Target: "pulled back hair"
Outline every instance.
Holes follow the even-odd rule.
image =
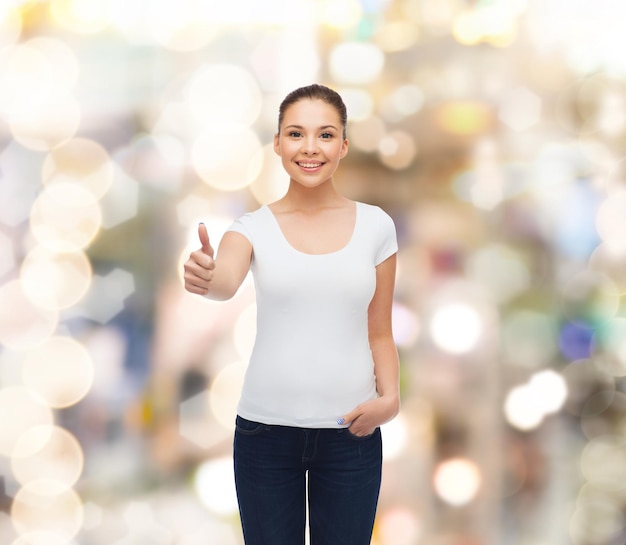
[[[290,106],[303,99],[316,100],[321,100],[326,103],[335,108],[340,118],[343,128],[343,138],[346,139],[347,115],[347,110],[342,98],[337,92],[323,85],[317,84],[310,85],[298,88],[289,93],[283,100],[279,107],[278,128],[279,134],[282,122],[286,111]]]

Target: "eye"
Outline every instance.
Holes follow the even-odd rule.
[[[301,133],[297,131],[290,131],[287,135],[293,138],[297,138],[301,137]]]
[[[333,134],[328,132],[324,132],[326,133],[322,133],[321,136],[322,139],[329,139],[333,138]]]

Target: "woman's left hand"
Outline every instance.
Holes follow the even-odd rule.
[[[360,437],[371,435],[378,427],[394,418],[397,414],[399,410],[399,403],[397,399],[393,399],[383,396],[377,398],[358,405],[356,408],[339,420],[339,422],[349,424],[349,431],[353,434]]]

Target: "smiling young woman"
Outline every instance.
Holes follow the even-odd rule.
[[[297,101],[289,107],[283,115],[281,125],[274,139],[274,149],[281,158],[283,166],[290,176],[290,184],[301,184],[308,188],[325,183],[332,183],[332,178],[342,158],[348,153],[348,140],[344,138],[339,114],[333,106],[319,99]]]
[[[245,545],[296,545],[304,543],[308,493],[310,544],[365,545],[370,543],[381,481],[382,461],[381,425],[394,417],[399,410],[398,357],[391,330],[391,312],[395,279],[397,244],[394,223],[381,208],[345,198],[334,187],[333,176],[348,149],[346,108],[339,94],[326,86],[312,85],[294,90],[281,103],[274,148],[291,180],[284,198],[244,215],[230,226],[215,256],[204,224],[199,226],[200,248],[192,253],[185,265],[185,287],[190,292],[220,300],[232,298],[250,269],[254,275],[257,300],[257,335],[238,406],[234,442],[235,477]]]

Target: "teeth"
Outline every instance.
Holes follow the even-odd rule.
[[[322,165],[320,164],[322,163],[299,163],[300,166],[306,168],[316,168]]]

